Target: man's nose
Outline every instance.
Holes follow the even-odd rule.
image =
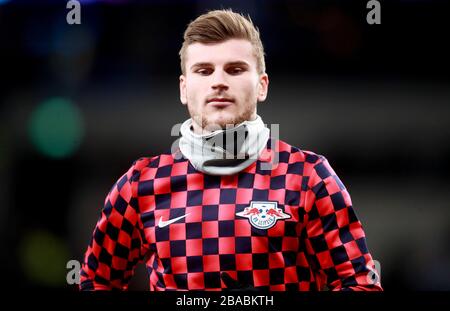
[[[217,90],[217,89],[222,90],[227,90],[229,87],[226,78],[226,73],[220,70],[216,70],[213,75],[212,88],[212,89]]]

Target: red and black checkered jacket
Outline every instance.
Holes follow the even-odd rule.
[[[301,291],[329,289],[334,290],[382,290],[379,282],[373,283],[373,261],[367,247],[363,228],[354,211],[349,193],[324,157],[291,146],[284,142],[269,139],[267,147],[257,161],[237,174],[229,176],[212,176],[197,171],[179,151],[137,160],[128,171],[114,185],[106,198],[103,210],[94,231],[82,265],[80,286],[81,290],[126,289],[137,263],[145,262],[149,275],[150,290],[222,290],[226,287],[220,277],[221,272],[226,272],[240,283],[260,289],[281,291],[290,290]],[[260,213],[252,207],[267,206],[266,213]],[[262,163],[272,164],[272,169],[262,169]],[[282,218],[273,215],[276,211],[289,216]],[[241,216],[252,211],[253,215]]]

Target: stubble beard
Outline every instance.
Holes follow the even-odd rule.
[[[233,127],[245,121],[250,120],[253,114],[255,108],[250,105],[247,105],[244,110],[237,115],[226,118],[220,118],[217,122],[216,120],[212,120],[205,114],[199,114],[195,111],[188,107],[189,112],[194,122],[201,125],[204,130],[212,131],[221,129],[225,129]]]

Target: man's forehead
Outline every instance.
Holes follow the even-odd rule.
[[[218,43],[211,43],[207,44],[201,43],[194,43],[188,46],[186,52],[186,62],[189,67],[197,63],[208,63],[220,65],[220,64],[244,62],[251,66],[256,65],[256,58],[253,52],[253,47],[248,40],[240,39],[232,39]]]

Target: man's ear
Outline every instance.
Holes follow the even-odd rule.
[[[179,80],[180,96],[180,100],[183,105],[187,105],[187,100],[186,83],[186,78],[184,75],[180,75]]]
[[[267,97],[269,83],[269,79],[267,74],[265,73],[261,75],[260,75],[259,79],[258,92],[258,96],[257,98],[259,102],[260,102],[264,101]]]

